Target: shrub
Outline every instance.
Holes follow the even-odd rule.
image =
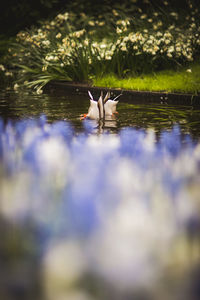
[[[190,62],[199,58],[200,54],[200,37],[199,10],[189,2],[188,7],[179,13],[170,7],[162,8],[149,5],[148,10],[143,10],[135,4],[138,1],[133,1],[132,5],[125,4],[120,6],[107,8],[107,12],[102,15],[95,16],[87,15],[83,12],[76,12],[70,11],[59,14],[52,20],[43,22],[39,28],[34,28],[18,33],[16,43],[11,46],[10,53],[10,62],[11,66],[17,68],[18,77],[18,81],[28,86],[34,86],[39,93],[42,87],[49,81],[54,79],[76,81],[88,81],[97,76],[101,77],[109,73],[113,73],[120,77],[124,77],[130,75],[135,75],[187,65]]]

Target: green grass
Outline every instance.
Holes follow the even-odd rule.
[[[113,88],[117,88],[133,90],[142,91],[155,91],[178,92],[191,93],[195,94],[200,92],[200,64],[193,64],[179,71],[175,71],[169,70],[141,76],[135,77],[129,77],[124,79],[120,79],[115,75],[111,74],[103,77],[104,78],[96,78],[92,81],[94,86]],[[191,70],[191,72],[188,71]]]

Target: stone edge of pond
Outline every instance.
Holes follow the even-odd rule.
[[[106,92],[109,90],[114,97],[120,93],[121,93],[120,102],[139,103],[145,104],[152,103],[171,105],[183,105],[196,106],[200,106],[200,94],[196,95],[180,93],[159,92],[141,91],[129,90],[125,90],[118,88],[108,88],[102,87],[90,86],[86,84],[73,83],[58,81],[52,81],[45,86],[45,91],[52,93],[62,93],[67,91],[73,94],[87,95],[89,89],[93,93],[95,97],[99,96],[100,91]]]

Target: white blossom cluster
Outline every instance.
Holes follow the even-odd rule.
[[[137,62],[142,65],[150,62],[152,66],[157,64],[155,62],[161,60],[167,63],[182,65],[195,60],[200,56],[200,33],[199,10],[190,5],[188,13],[185,17],[180,15],[175,11],[169,10],[167,17],[159,11],[143,12],[139,7],[134,15],[123,15],[116,9],[112,9],[112,17],[106,18],[101,15],[96,19],[83,13],[78,15],[70,12],[59,14],[51,21],[45,21],[40,28],[19,32],[17,36],[17,44],[10,51],[12,55],[13,64],[19,66],[23,69],[24,75],[30,76],[30,68],[34,74],[48,73],[58,77],[66,78],[70,77],[69,66],[76,66],[72,69],[78,68],[87,69],[89,73],[88,77],[95,75],[95,70],[99,69],[96,65],[100,62],[102,66],[107,64],[106,72],[109,71],[115,73],[115,65],[121,65],[121,70],[124,65],[134,66],[130,62],[130,60]],[[132,1],[134,5],[138,1]],[[167,8],[169,4],[164,4]],[[104,36],[99,38],[100,34]]]

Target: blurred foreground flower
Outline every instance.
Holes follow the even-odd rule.
[[[152,129],[147,131],[125,128],[117,135],[93,135],[90,122],[89,132],[75,136],[69,123],[63,122],[48,124],[44,116],[39,119],[10,122],[6,125],[0,120],[0,220],[5,228],[0,249],[0,260],[7,255],[7,272],[0,270],[0,279],[4,278],[4,285],[0,287],[0,291],[5,299],[14,299],[19,290],[26,295],[26,299],[33,299],[33,289],[40,291],[35,281],[39,280],[41,296],[47,299],[121,299],[145,297],[147,299],[197,299],[199,278],[200,216],[199,184],[200,180],[200,144],[192,141],[189,136],[181,137],[179,128],[175,126],[171,132],[163,131],[158,141]],[[17,274],[19,266],[24,268],[19,279]],[[15,237],[15,242],[10,238],[11,232]]]

